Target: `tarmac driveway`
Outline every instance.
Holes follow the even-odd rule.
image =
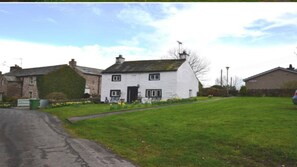
[[[59,120],[49,115],[50,114],[35,111],[15,109],[0,109],[0,166],[3,167],[74,167],[86,167],[90,166],[97,167],[131,167],[135,165],[119,157],[103,147],[93,142],[82,139],[76,139],[69,136],[63,129]]]

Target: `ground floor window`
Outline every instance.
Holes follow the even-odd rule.
[[[110,94],[111,102],[114,102],[119,101],[121,93],[121,91],[119,90],[110,90]]]
[[[160,99],[162,98],[162,90],[160,89],[146,89],[146,96],[147,98]]]
[[[33,92],[31,91],[29,91],[29,98],[33,98]]]

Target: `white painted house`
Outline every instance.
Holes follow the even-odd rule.
[[[198,90],[198,80],[186,59],[174,59],[134,61],[126,61],[121,55],[116,58],[116,63],[102,72],[102,80],[101,101],[115,102],[121,99],[129,103],[139,99],[145,100],[149,99],[154,100],[164,100],[176,97],[183,98],[196,97]]]

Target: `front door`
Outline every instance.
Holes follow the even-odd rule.
[[[127,94],[127,102],[130,103],[131,103],[137,100],[138,94],[138,87],[128,87]]]

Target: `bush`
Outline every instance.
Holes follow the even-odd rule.
[[[247,90],[246,86],[241,86],[240,91],[239,91],[241,96],[246,96],[247,94]]]
[[[90,98],[92,96],[90,94],[86,93],[83,95],[83,98]]]
[[[67,97],[64,93],[60,92],[53,92],[49,94],[45,97],[51,101],[60,101],[67,100]]]
[[[277,97],[292,97],[294,95],[295,89],[248,89],[247,92],[247,96],[257,96],[264,97],[262,96]]]
[[[81,101],[60,101],[52,103],[51,103],[50,107],[53,108],[68,106],[79,105],[91,104],[94,102],[87,100],[88,101],[83,100]]]
[[[11,108],[12,106],[12,104],[10,103],[0,103],[0,108]]]

